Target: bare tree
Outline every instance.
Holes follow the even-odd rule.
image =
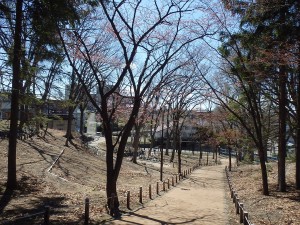
[[[101,21],[93,21],[93,29],[86,30],[85,34],[90,33],[86,37],[82,31],[75,29],[73,33],[76,40],[72,45],[78,49],[78,56],[87,62],[90,67],[91,76],[97,84],[101,100],[100,105],[87,93],[91,102],[100,114],[102,118],[107,152],[106,156],[107,176],[107,181],[106,188],[108,202],[113,193],[115,198],[114,208],[111,210],[111,214],[118,213],[119,203],[117,195],[117,181],[121,167],[127,140],[138,116],[142,100],[151,85],[158,82],[161,71],[165,69],[167,64],[174,60],[178,60],[178,55],[185,46],[200,39],[209,34],[210,24],[201,24],[196,19],[191,24],[187,24],[185,19],[191,20],[190,14],[194,8],[191,1],[170,1],[164,2],[154,1],[150,3],[145,1],[139,1],[125,1],[117,2],[112,0],[108,7],[100,0],[101,8],[95,9],[96,18],[100,18],[99,13],[105,18]],[[118,106],[114,98],[112,98],[117,95],[122,96],[118,101],[124,101],[130,99],[130,112],[122,130],[118,135],[116,142],[113,141],[112,136],[111,122]],[[106,43],[106,47],[110,47],[111,52],[116,49],[118,51],[109,57],[103,57],[101,61],[101,51],[92,52],[95,47],[104,43],[99,41],[104,30],[109,35],[111,43]],[[65,51],[70,64],[81,81],[83,85],[85,85],[75,65],[73,65],[67,43],[62,29],[60,35],[65,47]],[[99,70],[97,65],[101,62],[109,67],[108,71]],[[95,30],[95,23],[98,27],[98,34]],[[116,157],[114,161],[114,153],[116,153]],[[127,96],[131,98],[124,98]]]

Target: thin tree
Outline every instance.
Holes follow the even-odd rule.
[[[19,101],[20,83],[20,72],[21,50],[22,52],[21,45],[22,23],[22,10],[23,0],[18,0],[16,4],[16,21],[14,39],[13,69],[12,93],[11,100],[11,106],[10,127],[9,138],[8,157],[8,161],[7,188],[9,190],[14,190],[17,186],[16,162],[16,154],[18,126]]]

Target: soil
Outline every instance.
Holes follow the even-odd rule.
[[[250,221],[256,225],[268,224],[269,225],[282,225],[286,224],[291,225],[300,225],[300,190],[295,190],[295,163],[287,160],[286,169],[287,192],[279,192],[277,188],[277,163],[273,162],[267,163],[268,175],[268,179],[270,195],[266,196],[262,195],[262,187],[260,167],[259,165],[249,165],[245,164],[233,168],[230,176],[233,183],[233,187],[236,191],[238,196],[244,204],[244,208],[249,212]]]
[[[105,152],[103,149],[103,143],[96,142],[96,147],[101,150],[95,154],[94,148],[88,149],[84,146],[80,144],[79,137],[75,137],[73,144],[68,147],[64,146],[65,143],[64,132],[55,130],[50,130],[48,135],[44,138],[40,137],[35,137],[25,140],[18,140],[17,148],[17,169],[18,189],[11,195],[4,194],[7,172],[7,156],[8,140],[0,140],[0,192],[1,196],[0,217],[0,224],[11,221],[11,224],[40,224],[43,219],[43,214],[33,218],[23,219],[28,215],[30,215],[44,211],[46,205],[50,206],[51,224],[83,224],[84,200],[88,197],[90,201],[90,212],[91,224],[98,224],[110,218],[107,214],[105,186],[106,175]],[[152,183],[153,187],[160,178],[160,168],[159,155],[153,155],[149,161],[142,158],[138,160],[138,164],[133,164],[130,157],[125,157],[123,163],[120,175],[118,181],[118,194],[122,211],[126,212],[130,211],[126,207],[126,197],[127,191],[131,191],[131,208],[134,209],[141,206],[138,199],[140,186],[147,187]],[[169,163],[169,156],[164,156],[164,179],[171,178],[171,176],[177,174],[177,158],[173,163]],[[198,155],[189,154],[188,155],[182,154],[182,170],[186,170],[198,162]],[[160,182],[160,187],[162,190],[162,185]]]
[[[108,224],[112,218],[107,214],[105,189],[106,171],[104,146],[100,139],[93,144],[100,151],[81,145],[79,139],[76,135],[72,145],[65,147],[64,131],[50,130],[50,134],[44,138],[38,137],[18,141],[17,160],[17,166],[18,189],[10,195],[5,194],[5,187],[7,171],[7,140],[0,140],[0,224],[42,224],[43,214],[33,217],[23,218],[36,213],[43,212],[46,205],[50,206],[50,218],[51,224],[83,224],[84,200],[88,197],[90,201],[90,224]],[[258,224],[282,225],[287,224],[300,224],[300,192],[294,189],[294,163],[287,163],[287,177],[288,191],[283,193],[276,191],[276,163],[268,163],[268,170],[271,196],[262,196],[259,165],[242,165],[233,168],[230,174],[234,187],[248,212],[251,223]],[[184,192],[191,196],[196,196],[190,193],[193,180],[200,179],[200,187],[204,183],[218,179],[216,174],[221,174],[226,162],[222,161],[222,165],[201,168],[193,172],[189,179],[184,180],[178,187],[179,195],[175,188],[151,201],[147,200],[148,192],[143,192],[144,204],[139,204],[139,189],[141,185],[146,191],[150,183],[153,188],[160,179],[159,164],[159,155],[153,155],[149,161],[143,157],[138,160],[138,164],[133,164],[130,157],[125,157],[118,183],[118,193],[123,213],[143,213],[138,209],[142,208],[152,210],[154,205],[165,207],[156,201],[168,202],[172,207],[173,215],[177,215],[179,211],[185,211],[190,208],[180,202],[175,204],[176,200],[175,196],[182,196]],[[216,202],[223,204],[221,211],[225,213],[229,225],[235,225],[239,224],[226,182],[223,180],[223,198]],[[169,179],[177,174],[177,159],[174,163],[169,163],[169,156],[164,156],[164,180]],[[183,154],[183,171],[198,163],[198,154]],[[209,209],[208,200],[199,202],[192,208]],[[131,211],[126,208],[126,192],[131,191]],[[212,188],[200,189],[195,187],[198,193],[207,194],[217,191]],[[192,211],[195,215],[188,216],[192,218],[198,218],[199,212]],[[212,164],[213,160],[210,154],[208,164]],[[196,174],[202,174],[200,178],[196,178]],[[192,202],[194,198],[189,198],[187,202]],[[176,221],[170,224],[182,223]],[[160,190],[163,184],[160,182]],[[160,219],[165,222],[169,220]]]
[[[197,169],[182,182],[168,190],[168,192],[147,203],[144,207],[129,213],[130,214],[122,216],[123,217],[106,224],[117,225],[128,224],[126,225],[143,224],[155,225],[164,224],[181,224],[222,225],[228,225],[228,214],[226,208],[225,192],[224,189],[225,184],[224,169],[223,165],[215,165],[213,166],[206,166]]]

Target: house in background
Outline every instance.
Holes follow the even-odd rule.
[[[61,130],[67,130],[68,119],[68,115],[66,114],[51,114],[53,115],[48,115],[49,122],[48,123],[48,128],[52,129]],[[73,115],[72,124],[72,131],[76,130],[75,129],[75,124],[74,117]]]
[[[10,111],[11,105],[10,97],[9,93],[1,93],[0,96],[0,120],[8,120],[10,117],[11,109]]]
[[[63,103],[65,103],[64,100],[48,100],[46,104],[44,105],[43,110],[44,115],[47,115],[48,119],[49,119],[48,124],[48,128],[52,129],[63,130],[67,130],[68,118],[68,109],[66,105]],[[73,114],[72,123],[72,131],[75,131],[75,118]]]
[[[200,111],[191,110],[187,112],[187,114],[186,118],[182,119],[179,126],[180,128],[180,140],[182,149],[197,149],[199,145],[199,144],[195,137],[198,128],[207,124],[207,120],[206,117],[207,117],[209,113]],[[167,133],[168,132],[172,136],[173,123],[172,119],[171,121],[170,119],[169,130],[167,131],[166,118],[165,119],[163,128],[163,132],[162,130],[162,126],[160,124],[157,128],[154,137],[158,145],[161,141],[162,134],[164,137],[164,141],[166,141]],[[173,141],[173,137],[170,138],[170,139],[171,143]]]
[[[68,111],[66,106],[64,106],[64,101],[60,100],[51,100],[47,101],[42,108],[42,113],[46,116],[47,116],[49,120],[48,125],[49,128],[53,129],[62,130],[66,130],[67,128]],[[0,120],[8,120],[10,119],[11,109],[11,103],[10,94],[8,93],[1,93],[0,96]],[[73,115],[72,128],[72,130],[75,130],[75,119]],[[29,116],[32,117],[32,111]]]

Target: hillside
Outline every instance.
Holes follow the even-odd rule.
[[[106,201],[105,192],[106,169],[105,162],[105,151],[100,151],[98,155],[93,153],[80,144],[79,139],[74,139],[74,144],[69,147],[64,146],[65,141],[63,132],[52,129],[46,138],[36,137],[22,141],[18,140],[17,161],[17,170],[19,186],[18,190],[14,193],[8,204],[3,208],[3,197],[2,199],[0,221],[14,221],[13,224],[38,224],[42,220],[41,215],[33,220],[16,220],[17,218],[38,212],[44,209],[45,204],[51,206],[51,224],[77,224],[83,222],[84,199],[89,196],[91,204],[90,208],[91,214],[91,219],[94,225],[107,218],[105,205]],[[124,159],[122,169],[118,183],[118,189],[121,202],[121,209],[126,210],[126,200],[124,196],[129,189],[133,198],[132,208],[139,206],[137,198],[138,192],[140,186],[148,187],[149,184],[155,184],[159,179],[159,162],[155,160],[149,161],[139,160],[139,164],[133,164],[129,157]],[[5,186],[7,169],[7,152],[8,140],[0,140],[0,191],[2,197],[5,190]],[[177,166],[169,163],[166,155],[164,165],[164,175],[165,179],[177,173]],[[199,156],[187,155],[183,157],[183,170],[189,167],[197,162]]]

